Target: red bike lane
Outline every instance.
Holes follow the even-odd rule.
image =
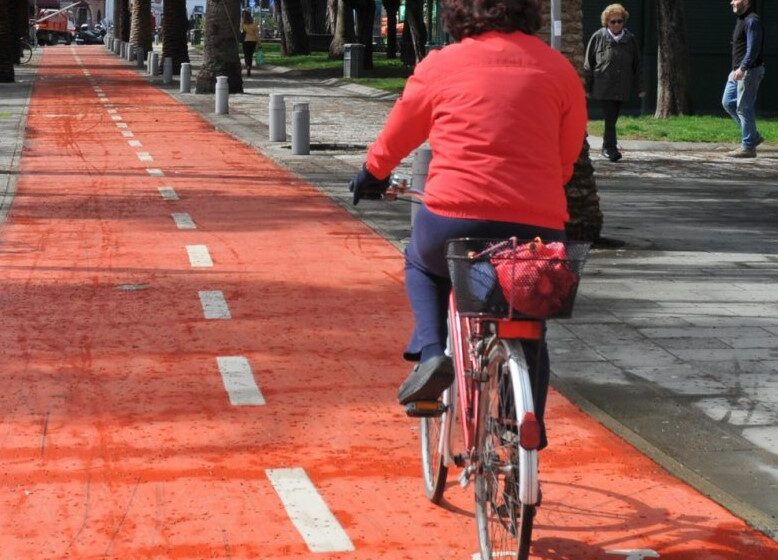
[[[408,368],[399,357],[411,319],[403,291],[403,261],[396,249],[319,192],[248,147],[223,134],[99,47],[47,47],[31,100],[17,192],[7,222],[0,227],[0,346],[3,350],[0,442],[0,558],[356,558],[361,559],[472,558],[477,549],[471,487],[461,489],[452,474],[444,508],[433,506],[424,499],[419,467],[417,422],[406,419],[393,397]],[[540,455],[544,501],[536,521],[534,557],[546,559],[620,558],[605,552],[618,549],[654,549],[664,558],[709,560],[778,557],[778,545],[669,474],[552,391],[548,412],[551,447]]]

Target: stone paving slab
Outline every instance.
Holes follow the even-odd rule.
[[[723,154],[733,145],[671,145],[623,141],[624,159],[616,165],[596,156],[597,138],[590,138],[605,224],[602,237],[622,243],[622,248],[596,248],[592,253],[573,319],[550,325],[555,385],[608,425],[679,476],[684,477],[768,534],[778,535],[778,408],[771,385],[758,375],[778,376],[778,356],[772,335],[778,335],[778,291],[772,289],[778,279],[778,146],[764,146],[755,160],[732,160]],[[245,83],[246,94],[230,97],[230,116],[213,116],[213,97],[177,93],[177,84],[166,88],[172,96],[202,113],[213,125],[250,144],[311,183],[401,249],[409,237],[409,203],[362,203],[354,209],[345,185],[364,159],[364,151],[381,128],[395,96],[343,85],[340,80],[309,80],[296,73],[257,70]],[[291,157],[288,143],[267,142],[268,94],[285,93],[288,112],[294,102],[310,103],[312,156]],[[408,157],[399,168],[407,174],[411,161]],[[192,62],[195,72],[200,62],[194,52]]]

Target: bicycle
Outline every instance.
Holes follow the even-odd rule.
[[[481,560],[509,557],[525,560],[529,557],[534,517],[541,500],[538,472],[538,452],[542,442],[541,426],[535,414],[534,385],[525,351],[533,342],[540,351],[545,335],[545,319],[570,317],[580,277],[589,247],[589,243],[569,242],[545,245],[539,239],[523,241],[508,239],[457,239],[448,241],[447,255],[453,288],[449,298],[449,353],[454,361],[455,381],[437,402],[412,403],[405,408],[409,416],[419,416],[421,424],[421,454],[425,493],[433,503],[441,503],[451,465],[462,468],[459,483],[464,487],[474,480],[477,525]],[[567,292],[554,300],[553,305],[535,305],[528,309],[520,303],[554,268],[559,268],[554,274],[568,274]],[[384,198],[392,200],[408,191],[406,182],[394,182]],[[457,420],[461,426],[462,440],[455,443],[453,433]],[[540,249],[555,246],[556,255]],[[487,291],[489,278],[495,281]],[[507,290],[502,278],[507,278]]]
[[[19,64],[27,64],[31,60],[33,53],[34,48],[30,42],[24,37],[20,37],[20,55]]]

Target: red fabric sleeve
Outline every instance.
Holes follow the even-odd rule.
[[[427,139],[432,125],[432,97],[425,69],[429,67],[429,60],[435,58],[432,52],[417,68],[413,75],[407,80],[403,93],[391,110],[383,129],[368,151],[366,161],[366,166],[369,172],[379,179],[386,178],[403,158]]]

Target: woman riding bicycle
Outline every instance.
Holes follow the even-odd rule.
[[[406,253],[406,287],[416,325],[403,357],[418,362],[397,393],[400,403],[435,400],[452,383],[454,375],[451,358],[445,356],[447,303],[451,284],[445,256],[445,241],[458,237],[525,238],[541,237],[545,241],[565,240],[564,225],[568,218],[564,185],[570,178],[583,142],[587,120],[584,91],[579,76],[568,61],[534,35],[542,23],[537,0],[442,0],[442,16],[446,30],[459,42],[430,53],[416,68],[387,119],[384,129],[370,148],[363,168],[350,184],[354,205],[361,199],[378,199],[389,184],[388,177],[397,164],[427,138],[434,153],[425,186],[423,205],[417,215]],[[548,353],[544,344],[525,353],[536,382],[536,412],[541,423],[549,377]]]

